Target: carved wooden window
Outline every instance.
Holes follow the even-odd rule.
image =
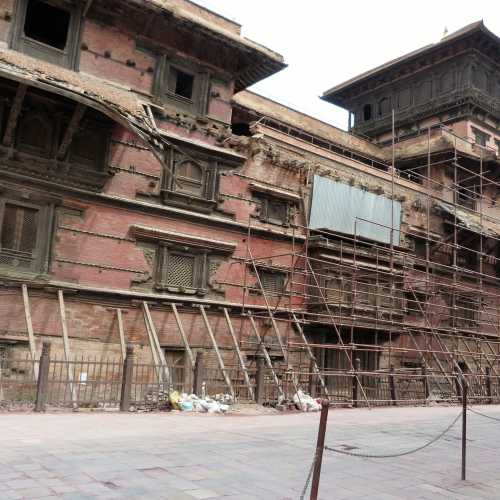
[[[372,108],[371,104],[365,104],[363,107],[363,119],[364,121],[368,121],[372,119]]]
[[[351,303],[352,299],[351,291],[352,281],[348,279],[337,277],[330,278],[325,278],[324,285],[323,295],[327,298],[328,302],[333,305],[347,305]]]
[[[389,114],[392,110],[391,99],[387,97],[383,98],[379,101],[379,115],[382,116]]]
[[[415,100],[415,104],[423,104],[431,100],[432,96],[432,80],[426,80],[416,87]]]
[[[287,201],[279,198],[267,197],[261,197],[259,200],[260,204],[259,213],[259,219],[264,222],[280,225],[287,226],[290,224],[292,216],[292,205]]]
[[[486,90],[487,88],[488,77],[486,72],[485,72],[483,68],[479,67],[473,67],[472,72],[472,82],[475,87],[481,90]]]
[[[453,301],[450,297],[450,303],[452,310],[451,315],[454,319],[456,327],[470,328],[474,328],[477,326],[479,317],[479,301],[477,298],[469,296],[461,296],[459,295],[455,297],[455,304],[453,309]]]
[[[286,275],[284,272],[268,269],[260,269],[258,270],[260,282],[262,286],[262,290],[257,282],[257,287],[259,291],[264,290],[266,294],[277,296],[281,295],[285,292],[286,284]]]
[[[398,105],[399,109],[403,109],[408,107],[411,103],[411,92],[409,88],[400,91],[398,95]]]
[[[16,9],[15,24],[12,42],[12,47],[31,56],[39,58],[55,64],[71,68],[75,67],[81,17],[81,4],[77,2],[69,2],[61,0],[19,0]]]
[[[41,157],[48,158],[52,156],[54,147],[55,132],[53,122],[47,114],[34,112],[32,113],[24,113],[19,122],[17,133],[17,145],[19,150]]]
[[[216,204],[216,197],[218,189],[218,175],[220,166],[219,162],[195,151],[188,150],[183,148],[182,152],[173,148],[166,154],[166,165],[162,181],[162,195],[165,203],[206,212],[212,211]]]
[[[0,267],[15,269],[22,271],[45,272],[47,268],[47,258],[51,228],[49,217],[52,213],[52,208],[13,199],[0,199]]]
[[[454,72],[450,70],[446,72],[441,76],[440,81],[440,92],[442,93],[451,92],[455,87],[455,79]]]
[[[161,244],[158,251],[157,268],[157,288],[162,289],[176,293],[197,294],[203,294],[207,292],[208,256],[206,251],[192,248],[165,244]]]
[[[159,59],[157,66],[155,82],[156,93],[163,103],[174,107],[182,111],[189,113],[202,115],[206,114],[207,109],[209,80],[208,73],[199,70],[190,66],[184,62],[175,60],[173,61],[164,56]]]
[[[475,138],[475,142],[476,144],[481,146],[486,147],[489,140],[491,136],[488,134],[478,129],[474,128],[472,130]]]

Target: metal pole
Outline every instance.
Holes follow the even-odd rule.
[[[461,478],[464,482],[466,479],[466,443],[467,427],[467,396],[468,388],[467,383],[464,376],[462,379],[462,463]]]
[[[319,484],[320,478],[326,431],[329,407],[329,400],[323,400],[318,433],[314,467],[312,480],[310,500],[317,500],[318,496]]]

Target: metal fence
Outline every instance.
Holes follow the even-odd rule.
[[[251,388],[250,392],[243,370],[238,366],[227,366],[224,374],[220,368],[199,366],[195,368],[182,365],[169,366],[167,371],[159,365],[138,362],[134,359],[129,374],[125,376],[125,366],[121,359],[81,359],[68,362],[60,359],[47,359],[46,374],[43,375],[42,359],[33,361],[28,354],[23,358],[8,359],[0,356],[0,407],[11,406],[35,406],[42,377],[44,381],[42,394],[45,405],[52,407],[104,408],[117,408],[122,404],[125,393],[130,408],[160,408],[168,403],[169,395],[172,390],[210,396],[230,394],[229,379],[236,401],[247,402],[251,400],[251,393],[255,394],[258,402],[272,405],[284,400],[292,401],[298,389],[315,397],[327,398],[335,405],[369,406],[426,404],[430,401],[456,403],[461,398],[461,378],[453,374],[425,373],[418,369],[385,370],[371,371],[324,370],[318,375],[302,365],[298,371],[278,366],[272,369],[261,365],[247,369]],[[486,372],[464,374],[469,390],[469,400],[476,402],[497,402],[500,398],[500,376]]]

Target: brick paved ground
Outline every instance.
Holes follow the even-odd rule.
[[[298,499],[313,453],[319,414],[299,414],[268,416],[233,416],[161,414],[76,414],[35,415],[11,414],[0,415],[0,498],[4,500],[24,498],[60,497],[74,500],[92,498],[202,499],[217,498],[245,500],[256,499]],[[324,499],[368,498],[372,500],[448,498],[500,498],[500,423],[472,414],[470,418],[468,482],[460,482],[460,423],[442,440],[421,452],[402,458],[386,460],[361,459],[331,454],[325,456],[320,495]],[[327,444],[356,446],[360,452],[375,453],[398,451],[423,444],[444,429],[458,412],[458,408],[386,408],[371,410],[335,410],[331,412],[327,436]],[[500,418],[500,407],[483,407],[477,409]]]

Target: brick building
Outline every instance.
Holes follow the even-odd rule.
[[[352,370],[357,357],[363,371],[417,367],[480,374],[498,364],[498,237],[500,230],[496,204],[500,107],[499,39],[478,22],[439,41],[327,91],[322,98],[350,110],[349,133],[331,126],[244,89],[285,67],[282,56],[242,36],[239,25],[186,0],[123,0],[119,1],[1,0],[0,7],[1,162],[0,215],[0,347],[7,358],[29,348],[36,353],[44,339],[51,339],[54,352],[67,357],[120,355],[126,342],[134,343],[142,360],[165,356],[167,364],[183,363],[186,354],[206,351],[214,367],[223,359],[227,366],[237,365],[237,346],[249,367],[264,349],[275,366],[301,366],[312,342],[320,370]]]

